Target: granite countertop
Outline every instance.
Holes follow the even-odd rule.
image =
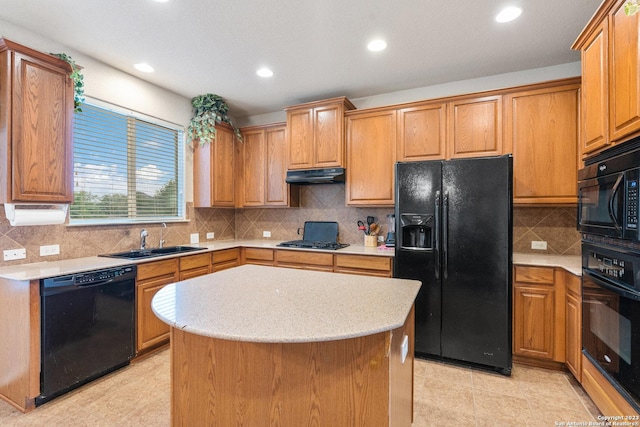
[[[362,276],[252,265],[245,265],[239,267],[168,285],[155,294],[152,303],[153,311],[160,319],[172,326],[194,334],[235,341],[281,343],[328,341],[365,336],[394,329],[402,326],[411,309],[420,287],[420,281]]]
[[[564,269],[577,276],[582,276],[582,261],[580,256],[564,255],[531,254],[527,253],[514,253],[512,259],[513,265],[523,265],[545,267],[559,267]]]
[[[0,278],[22,281],[35,280],[45,278],[120,266],[137,264],[180,256],[194,255],[201,252],[191,252],[134,260],[93,256],[55,261],[24,264],[12,266],[0,267]],[[284,248],[276,247],[282,241],[268,240],[221,240],[207,243],[193,244],[187,244],[183,246],[195,246],[205,248],[206,251],[215,251],[238,247],[245,247],[268,248],[284,250],[300,250],[347,254],[394,257],[394,249],[385,249],[381,247],[366,247],[362,245],[353,245],[337,250],[327,250]]]

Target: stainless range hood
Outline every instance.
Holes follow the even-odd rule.
[[[286,183],[291,184],[305,185],[314,184],[345,183],[345,168],[326,168],[324,169],[302,170],[293,170],[287,171]]]

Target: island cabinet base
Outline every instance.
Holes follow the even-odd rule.
[[[172,385],[172,425],[245,426],[391,426],[408,427],[412,424],[413,406],[413,371],[414,311],[413,308],[404,325],[394,330],[367,336],[335,341],[300,343],[259,343],[225,340],[202,336],[171,327]],[[409,345],[406,360],[402,363],[401,347],[406,334]]]

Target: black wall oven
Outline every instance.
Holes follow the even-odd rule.
[[[640,142],[639,138],[607,150],[596,156],[585,160],[585,167],[578,172],[578,203],[577,227],[582,233],[582,337],[583,353],[633,407],[640,412],[640,236],[639,232]]]
[[[582,331],[583,353],[610,381],[635,409],[640,410],[640,255],[632,250],[626,250],[616,247],[583,241],[582,247],[583,267]]]

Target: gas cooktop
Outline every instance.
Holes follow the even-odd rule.
[[[301,248],[316,249],[335,250],[343,248],[349,246],[349,244],[326,241],[299,240],[293,240],[280,243],[276,246],[283,247]]]

